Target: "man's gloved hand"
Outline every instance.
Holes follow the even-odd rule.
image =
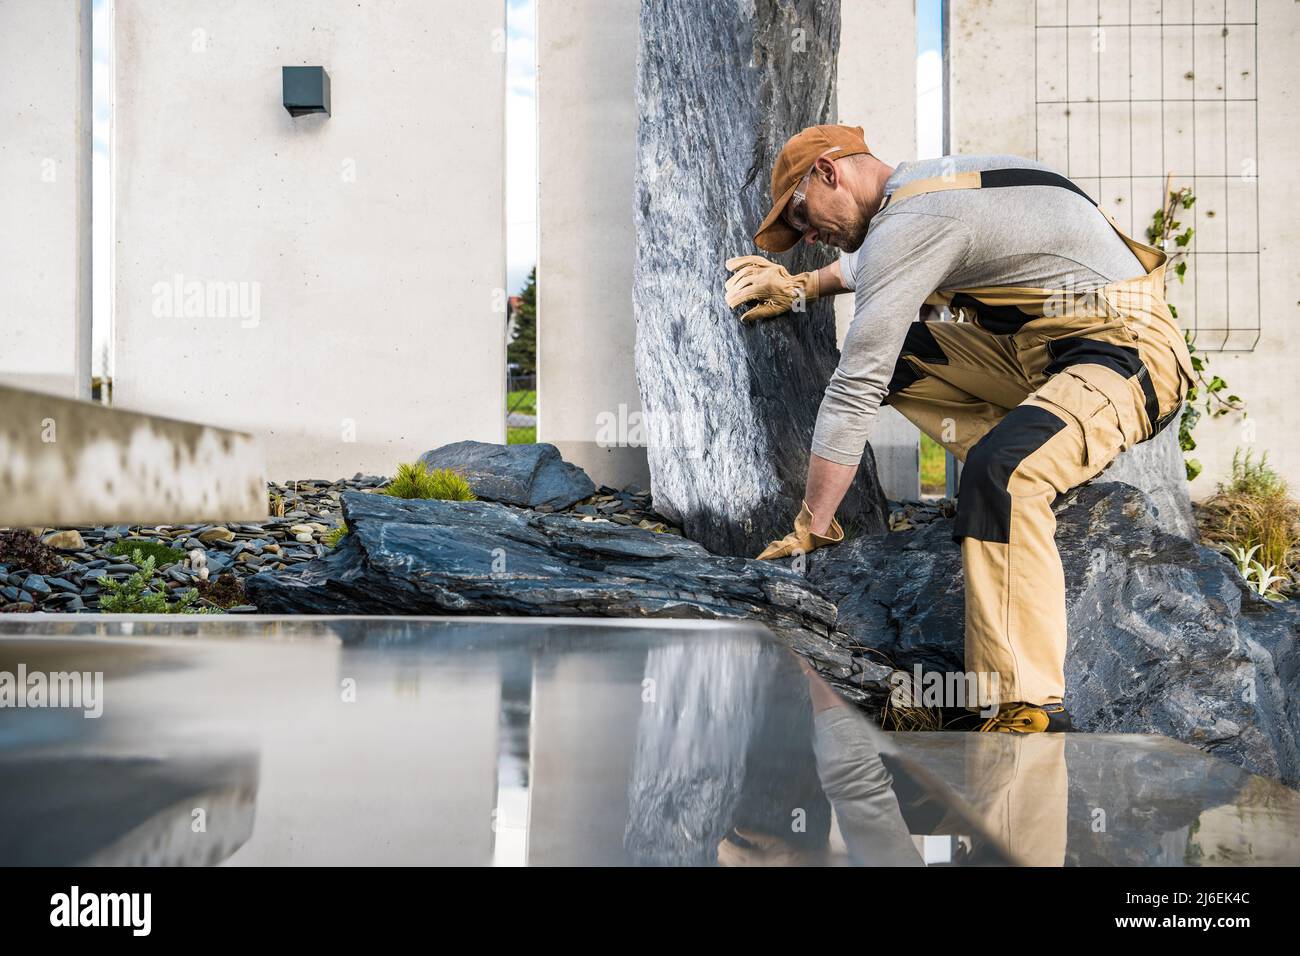
[[[803,301],[815,300],[819,294],[819,279],[816,271],[792,275],[781,265],[758,255],[730,258],[725,266],[734,273],[725,284],[727,306],[731,308],[758,299],[758,304],[742,315],[741,320],[752,320],[778,315],[789,311],[802,292]]]
[[[757,558],[761,560],[789,557],[797,551],[805,554],[817,548],[842,542],[845,534],[838,522],[833,517],[829,529],[830,534],[826,536],[818,535],[810,531],[814,516],[804,501],[794,523],[794,531],[782,539],[772,542]]]

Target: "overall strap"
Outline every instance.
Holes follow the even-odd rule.
[[[906,183],[886,196],[880,208],[881,212],[899,202],[917,195],[950,190],[1011,187],[1016,186],[1053,186],[1066,189],[1086,199],[1101,212],[1149,274],[1165,264],[1168,256],[1163,251],[1132,239],[1119,226],[1088,194],[1066,177],[1052,171],[1027,168],[1003,168],[997,169],[971,171],[916,180]]]

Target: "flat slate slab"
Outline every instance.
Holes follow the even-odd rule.
[[[887,670],[862,661],[838,642],[835,608],[795,570],[772,562],[713,555],[701,545],[678,536],[563,514],[544,514],[490,502],[411,501],[361,493],[344,493],[340,502],[349,531],[326,556],[283,571],[258,573],[244,582],[248,597],[264,613],[568,615],[760,621],[768,626],[855,700],[883,685]]]

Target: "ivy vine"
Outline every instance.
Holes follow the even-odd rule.
[[[1189,387],[1186,403],[1180,420],[1179,441],[1184,457],[1187,479],[1191,482],[1204,468],[1198,459],[1187,455],[1198,447],[1192,433],[1202,416],[1216,418],[1234,412],[1246,414],[1245,402],[1238,396],[1227,392],[1227,382],[1217,374],[1207,374],[1210,359],[1195,349],[1192,332],[1186,329],[1184,333],[1196,379]],[[1163,207],[1157,210],[1147,231],[1148,242],[1165,251],[1169,258],[1165,274],[1166,291],[1172,273],[1180,283],[1184,282],[1187,265],[1186,254],[1194,235],[1193,226],[1184,227],[1178,216],[1195,205],[1196,197],[1189,186],[1172,190],[1166,180],[1167,199]],[[1169,303],[1170,314],[1177,320],[1177,309]]]

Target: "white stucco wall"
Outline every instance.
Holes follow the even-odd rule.
[[[270,479],[386,474],[434,446],[462,439],[504,441],[504,4],[469,0],[300,0],[207,2],[203,0],[117,0],[115,19],[114,207],[116,404],[244,430],[265,437]],[[290,117],[281,104],[281,66],[323,65],[331,77],[333,116]],[[216,292],[235,295],[242,308],[223,310]],[[202,304],[193,315],[189,283],[198,283]]]
[[[1220,374],[1247,403],[1248,417],[1203,418],[1193,432],[1204,471],[1191,486],[1194,498],[1207,498],[1230,473],[1234,450],[1262,452],[1293,486],[1300,485],[1300,451],[1292,437],[1300,427],[1292,385],[1300,353],[1290,333],[1300,307],[1300,184],[1292,172],[1300,118],[1300,5],[1280,0],[1000,0],[950,0],[950,118],[954,152],[1007,152],[1039,158],[1066,172],[1140,239],[1162,199],[1165,174],[1172,174],[1172,188],[1191,186],[1199,198],[1181,220],[1196,229],[1185,282],[1171,284],[1170,299],[1208,361],[1207,375]]]
[[[90,397],[91,89],[91,20],[89,0],[0,0],[0,278],[0,382],[69,397]]]
[[[555,444],[566,458],[584,468],[597,484],[650,486],[645,446],[611,443],[623,421],[635,440],[641,405],[634,364],[635,324],[631,296],[635,239],[633,207],[638,112],[635,99],[636,59],[639,40],[639,0],[537,0],[539,199],[538,337],[538,440]]]

